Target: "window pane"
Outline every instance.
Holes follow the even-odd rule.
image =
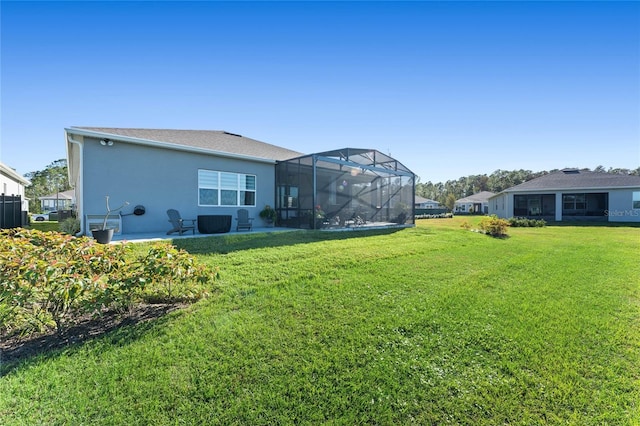
[[[241,191],[240,195],[241,197],[241,205],[248,206],[255,206],[255,192],[251,191]]]
[[[199,188],[211,188],[213,189],[218,188],[218,172],[205,170],[198,170],[198,182]]]
[[[214,189],[210,189],[200,188],[199,191],[199,205],[218,205],[218,191]]]
[[[220,175],[221,188],[230,189],[237,189],[238,187],[238,175],[234,173],[229,173],[222,172]]]
[[[634,191],[632,195],[632,208],[635,209],[640,209],[640,191]]]
[[[221,190],[221,205],[234,206],[238,205],[237,202],[238,204],[237,196],[238,192],[233,190]]]
[[[252,175],[240,175],[240,189],[253,190],[257,189],[256,188],[256,177]]]

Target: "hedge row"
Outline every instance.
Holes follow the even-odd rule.
[[[189,254],[166,243],[156,243],[144,254],[135,254],[129,244],[109,245],[96,244],[94,240],[87,237],[75,237],[55,232],[46,232],[18,228],[0,231],[0,335],[20,333],[25,335],[51,328],[61,331],[83,315],[89,313],[98,314],[106,309],[127,309],[139,302],[162,302],[193,301],[207,296],[219,272],[198,263]]]
[[[515,227],[542,227],[546,226],[546,221],[542,219],[532,219],[521,217],[512,217],[508,219],[510,226]]]

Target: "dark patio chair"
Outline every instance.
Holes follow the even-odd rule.
[[[255,219],[250,217],[247,209],[239,209],[237,212],[237,226],[236,230],[238,231],[241,229],[251,230],[252,228],[252,221]]]
[[[186,232],[190,230],[192,231],[192,234],[195,234],[195,225],[196,219],[182,219],[179,212],[174,209],[167,210],[167,214],[169,218],[169,221],[173,227],[172,229],[167,232],[167,235],[177,232],[181,235]],[[185,224],[185,222],[190,222],[190,224]]]

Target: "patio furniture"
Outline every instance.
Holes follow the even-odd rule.
[[[230,231],[231,227],[232,219],[232,215],[198,215],[197,220],[197,226],[200,234],[205,234],[222,233],[226,233]]]
[[[196,219],[182,219],[179,212],[174,209],[167,210],[167,214],[169,218],[169,222],[172,224],[173,228],[167,232],[167,235],[177,232],[181,235],[186,232],[190,230],[192,231],[192,234],[195,234],[195,225]],[[185,224],[185,222],[190,222],[190,224]]]
[[[254,218],[249,217],[249,214],[247,209],[239,209],[237,212],[237,225],[236,230],[238,231],[241,229],[251,230],[252,228],[252,222]]]

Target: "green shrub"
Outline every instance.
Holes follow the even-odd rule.
[[[497,237],[503,237],[507,235],[507,228],[509,227],[509,223],[507,220],[499,218],[495,215],[491,215],[483,218],[480,223],[480,229],[485,233],[492,236]]]
[[[129,244],[110,245],[96,244],[94,240],[87,237],[75,237],[55,232],[45,232],[18,228],[0,231],[0,334],[17,333],[27,334],[49,328],[61,331],[81,315],[100,312],[104,309],[124,309],[142,301],[193,301],[208,295],[208,289],[217,276],[218,272],[197,263],[189,254],[166,243],[154,244],[146,255],[134,255]]]
[[[70,217],[59,223],[59,228],[60,232],[71,235],[76,235],[80,230],[80,223],[79,219]]]
[[[521,217],[513,217],[508,219],[509,225],[513,227],[542,227],[546,226],[546,221],[542,219],[532,219]]]

